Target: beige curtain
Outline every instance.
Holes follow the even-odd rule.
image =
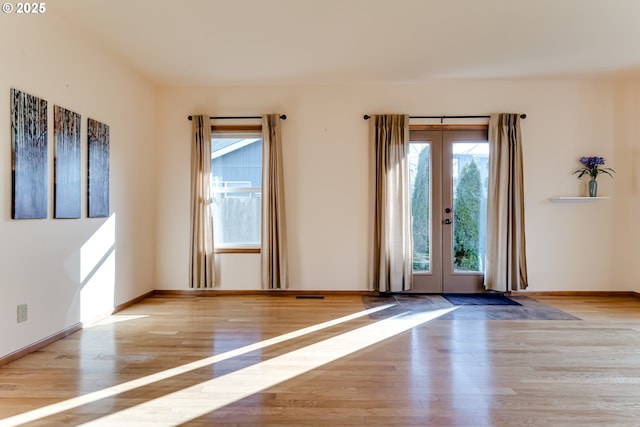
[[[408,162],[407,158],[409,139],[409,115],[377,115],[372,117],[371,143],[375,153],[375,194],[374,198],[375,212],[373,235],[372,284],[373,289],[382,292],[394,292],[412,289],[412,256],[411,217]]]
[[[261,256],[262,286],[266,289],[284,289],[288,287],[287,270],[287,257],[285,211],[283,176],[282,148],[280,126],[280,118],[278,114],[263,115],[262,124],[263,143],[262,178],[262,223]]]
[[[209,118],[204,116],[194,116],[192,120],[191,176],[191,221],[190,226],[191,230],[190,263],[190,288],[210,288],[214,286],[215,282],[213,235],[213,227],[211,189],[211,126]]]
[[[489,126],[489,142],[490,146],[489,163],[489,180],[487,206],[487,233],[486,266],[484,284],[487,289],[504,292],[526,289],[528,285],[526,259],[523,172],[523,163],[522,140],[518,114],[497,114],[490,117]]]

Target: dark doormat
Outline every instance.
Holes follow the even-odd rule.
[[[457,305],[516,305],[520,306],[521,304],[501,294],[443,294],[442,296],[452,304]]]

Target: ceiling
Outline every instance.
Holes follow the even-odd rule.
[[[640,73],[640,0],[158,0],[57,0],[47,7],[128,63],[158,85],[292,84],[414,83],[441,78],[493,79],[599,75],[615,73]]]

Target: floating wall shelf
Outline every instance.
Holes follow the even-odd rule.
[[[551,197],[551,202],[560,203],[576,203],[595,202],[595,201],[608,199],[610,198],[606,196],[600,197],[591,197],[569,196],[557,196],[555,197]]]

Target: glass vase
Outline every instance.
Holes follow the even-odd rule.
[[[589,198],[590,197],[597,197],[597,188],[598,188],[596,179],[594,178],[592,178],[588,183]]]

